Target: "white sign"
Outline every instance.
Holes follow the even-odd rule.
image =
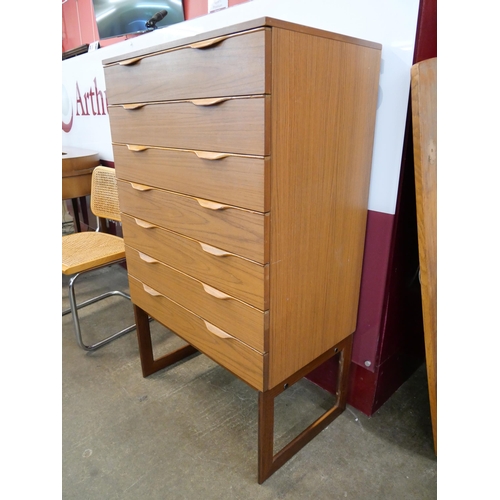
[[[214,12],[228,8],[228,0],[208,0],[208,13],[210,13]]]

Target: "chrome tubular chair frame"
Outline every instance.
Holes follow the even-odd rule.
[[[72,318],[77,345],[86,351],[93,351],[130,332],[136,328],[135,324],[131,325],[124,329],[111,335],[106,338],[91,345],[86,345],[83,341],[80,324],[80,320],[78,310],[92,304],[111,296],[120,296],[130,300],[130,296],[127,294],[119,290],[109,291],[85,301],[77,305],[74,286],[77,279],[82,273],[78,273],[72,276],[69,281],[69,296],[70,306],[71,307],[62,312],[63,316],[69,313],[72,313]],[[122,262],[121,260],[116,263]]]
[[[118,290],[108,291],[81,303],[77,304],[75,292],[75,282],[81,274],[89,273],[98,269],[125,262],[125,247],[122,238],[102,231],[102,224],[107,220],[121,221],[114,168],[98,166],[94,170],[92,176],[91,209],[97,219],[97,230],[63,236],[63,261],[62,272],[69,277],[69,296],[70,308],[64,311],[63,316],[71,312],[77,345],[86,351],[93,351],[103,346],[136,328],[135,323],[91,345],[86,345],[83,341],[78,310],[112,296],[119,296],[130,300],[130,296],[126,293]]]

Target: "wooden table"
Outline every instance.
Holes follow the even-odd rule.
[[[91,184],[92,172],[96,166],[100,164],[99,154],[95,151],[72,147],[63,147],[62,154],[62,200],[71,199],[74,213],[75,231],[81,232],[79,213],[78,199],[91,194]]]

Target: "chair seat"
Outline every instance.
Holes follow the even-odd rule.
[[[62,237],[62,273],[66,275],[71,275],[105,265],[121,259],[125,259],[125,246],[122,238],[110,234],[97,232],[83,232],[67,235]]]

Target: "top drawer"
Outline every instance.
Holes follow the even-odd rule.
[[[220,37],[199,42],[118,62],[104,68],[107,90],[107,99],[109,104],[127,103],[236,95],[245,95],[269,93],[269,78],[266,78],[267,68],[270,68],[270,57],[265,56],[270,45],[266,40],[270,35],[270,29],[260,30]]]

